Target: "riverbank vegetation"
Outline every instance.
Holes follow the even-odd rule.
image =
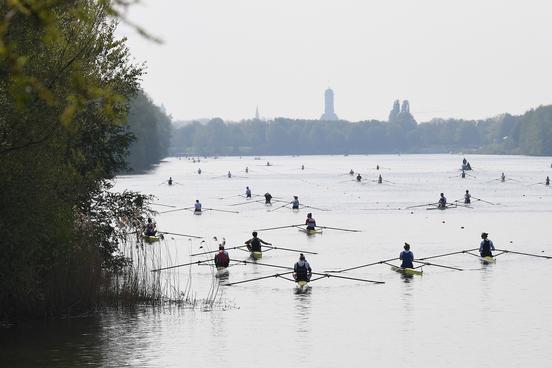
[[[114,193],[109,180],[117,173],[127,169],[128,150],[143,123],[136,123],[129,129],[128,124],[129,103],[134,97],[135,109],[139,109],[146,98],[138,89],[143,68],[133,63],[124,41],[115,36],[119,11],[124,1],[91,0],[28,0],[0,2],[0,179],[0,226],[3,230],[0,245],[0,319],[10,319],[68,314],[95,308],[115,294],[125,293],[138,275],[132,272],[132,260],[120,251],[129,234],[137,239],[137,247],[141,246],[141,232],[144,221],[150,214],[149,205],[151,197],[132,192]],[[134,293],[141,298],[150,297],[146,294]],[[147,109],[152,110],[151,103],[145,103]]]
[[[220,119],[213,119],[204,124],[197,122],[175,129],[171,150],[172,154],[218,155],[277,155],[300,154],[366,154],[389,153],[440,153],[459,152],[505,154],[552,155],[552,106],[542,106],[519,116],[505,114],[494,118],[481,120],[435,119],[418,125],[408,111],[404,114],[399,113],[394,116],[392,110],[389,121],[334,122],[314,120],[299,120],[279,118],[270,121],[250,120],[239,122],[225,122]]]

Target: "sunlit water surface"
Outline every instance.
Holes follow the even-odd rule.
[[[139,308],[131,312],[107,312],[91,317],[36,323],[0,330],[3,366],[208,367],[224,366],[235,367],[340,367],[350,364],[378,367],[548,367],[552,359],[552,296],[548,282],[552,276],[552,260],[502,254],[494,265],[482,265],[476,257],[462,254],[431,260],[436,263],[465,269],[461,271],[425,266],[424,275],[406,279],[383,264],[364,268],[339,275],[384,281],[383,286],[329,277],[312,283],[307,293],[296,294],[294,283],[276,277],[218,289],[213,308],[203,308],[202,301],[212,296],[212,287],[218,285],[209,266],[194,265],[162,273],[163,286],[175,293],[189,287],[188,294],[198,299],[196,307]],[[482,230],[488,233],[498,248],[552,256],[551,223],[552,188],[537,183],[552,175],[551,158],[508,156],[468,156],[474,170],[464,179],[460,178],[461,155],[386,155],[382,156],[353,156],[249,157],[226,157],[202,159],[199,163],[171,158],[146,175],[118,177],[115,188],[155,194],[159,203],[183,207],[191,206],[197,198],[208,208],[236,211],[240,214],[210,211],[196,217],[188,210],[157,215],[159,230],[205,236],[205,242],[174,236],[149,246],[158,257],[150,267],[191,262],[190,253],[217,249],[213,236],[226,239],[227,247],[241,245],[255,229],[303,223],[307,212],[312,212],[319,225],[363,230],[359,232],[328,230],[311,238],[294,228],[260,232],[260,237],[274,245],[320,253],[307,257],[315,271],[333,270],[397,257],[406,240],[418,258],[478,247]],[[269,193],[288,202],[297,194],[302,203],[329,211],[306,208],[296,213],[276,203],[270,208],[259,202],[240,205],[246,185],[256,194]],[[425,206],[408,210],[404,207],[436,202],[443,191],[450,202],[462,198],[466,188],[476,197],[497,205],[474,200],[472,207],[430,212]],[[279,269],[250,264],[232,266],[228,282],[275,274]],[[265,253],[262,262],[292,267],[298,254],[276,250]],[[351,168],[366,180],[358,184],[347,173]],[[233,249],[231,258],[247,260],[247,253]],[[510,180],[503,183],[496,180],[503,171]],[[176,181],[170,188],[165,182],[170,176]],[[385,181],[380,185],[375,182],[379,173]]]

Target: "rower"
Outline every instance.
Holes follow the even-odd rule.
[[[155,236],[157,231],[156,229],[156,225],[152,220],[151,218],[148,218],[147,223],[145,227],[145,236]]]
[[[301,170],[304,170],[305,168],[303,164],[301,167]]]
[[[504,173],[502,173],[501,176],[501,181],[504,182],[505,182],[506,178]]]
[[[194,211],[195,213],[199,213],[202,212],[202,206],[200,202],[198,201],[200,200],[196,200],[195,204],[194,205]]]
[[[461,178],[465,178],[466,176],[464,169],[462,169],[461,176]]]
[[[402,262],[401,264],[401,268],[405,269],[406,268],[414,268],[413,264],[414,258],[414,254],[410,250],[410,246],[409,244],[405,242],[404,245],[404,251],[401,252],[399,258]]]
[[[271,166],[270,162],[267,161],[266,166]]]
[[[470,204],[471,202],[471,196],[469,192],[469,190],[466,190],[464,197],[464,204]]]
[[[549,176],[547,176],[545,181],[545,185],[548,186],[550,185],[550,180]]]
[[[168,185],[171,186],[173,184],[173,180],[171,176],[168,181]]]
[[[316,225],[316,221],[315,220],[312,216],[312,213],[308,213],[307,216],[307,218],[305,222],[306,228],[306,230],[315,230]]]
[[[231,172],[229,170],[227,174],[228,178],[231,178],[232,176]]]
[[[438,208],[442,208],[440,209],[446,208],[447,202],[447,200],[445,196],[444,197],[444,193],[440,193],[440,198],[438,202]]]
[[[378,178],[378,184],[382,184],[383,180],[381,174],[380,174]]]
[[[219,251],[214,257],[214,262],[216,267],[219,268],[225,268],[229,266],[230,260],[228,252],[225,249],[223,244],[219,244]]]
[[[271,194],[267,192],[267,194],[266,192],[264,196],[265,198],[265,204],[271,204],[271,200],[272,198]]]
[[[360,174],[358,173],[356,177],[357,182],[361,182],[362,178]]]
[[[273,245],[270,243],[266,242],[256,236],[259,234],[255,231],[251,233],[253,237],[245,242],[245,244],[250,252],[262,252],[262,248],[261,244],[269,245]]]
[[[197,171],[198,174],[201,174],[202,172],[201,168],[200,167]]]
[[[299,261],[295,263],[293,276],[296,282],[297,281],[306,281],[306,282],[310,281],[310,279],[312,275],[312,270],[309,264],[306,260],[302,252],[299,257]]]
[[[377,164],[376,169],[377,170],[381,169],[380,168],[379,164]]]
[[[466,158],[463,158],[463,162],[462,160],[463,166],[465,166],[467,165],[467,161]]]
[[[245,168],[245,173],[248,173],[249,171],[248,167]]]
[[[481,241],[479,250],[481,257],[493,257],[493,256],[491,251],[495,250],[493,242],[489,239],[488,238],[488,234],[486,233],[482,233],[481,235],[482,241]]]
[[[349,175],[353,176],[354,174],[354,172],[352,168],[349,172]]]
[[[247,185],[245,193],[246,194],[246,198],[249,199],[251,199],[252,195],[250,188]]]
[[[292,206],[293,211],[294,210],[298,210],[299,208],[300,202],[299,204],[298,196],[294,196],[294,200],[291,202]]]

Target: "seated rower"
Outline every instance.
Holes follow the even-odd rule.
[[[438,208],[442,208],[440,209],[446,208],[447,202],[447,200],[445,196],[444,197],[444,193],[440,193],[440,198],[438,202]]]
[[[252,194],[250,189],[247,185],[245,193],[246,194],[246,198],[249,199],[252,197]]]
[[[173,184],[173,180],[171,176],[168,181],[168,185],[171,186]]]
[[[376,169],[377,170],[381,169],[380,168],[379,164],[377,164]]]
[[[300,205],[298,198],[298,196],[294,196],[294,200],[291,202],[292,206],[293,211],[294,210],[298,210]]]
[[[315,230],[316,225],[316,221],[315,220],[312,216],[312,213],[308,213],[307,216],[307,218],[305,222],[306,228],[306,230]]]
[[[299,259],[299,261],[295,263],[293,276],[296,282],[297,281],[310,281],[310,279],[312,275],[312,270],[309,264],[306,260],[304,255],[301,252]]]
[[[262,252],[262,244],[269,245],[273,245],[270,243],[266,242],[256,236],[259,234],[255,231],[251,233],[253,237],[245,242],[245,244],[250,252]]]
[[[266,192],[264,196],[265,198],[265,204],[271,204],[271,200],[272,198],[271,194],[267,192],[267,194]]]
[[[202,172],[201,168],[200,167],[197,171],[198,174],[201,174]]]
[[[200,200],[196,200],[195,204],[194,205],[194,212],[198,212],[196,213],[202,212],[202,206],[200,202],[198,201]]]
[[[465,172],[463,169],[461,173],[461,178],[465,178],[466,176]]]
[[[349,172],[349,175],[353,176],[354,174],[354,172],[352,168]]]
[[[409,244],[405,242],[404,249],[400,254],[399,258],[402,262],[400,267],[404,269],[407,268],[414,268],[413,264],[414,258],[413,252],[410,251],[410,246]]]
[[[547,176],[545,181],[545,185],[548,186],[550,185],[550,180],[549,176]]]
[[[471,202],[471,196],[468,189],[467,191],[466,189],[466,192],[464,196],[464,204],[470,204]]]
[[[482,233],[481,235],[482,241],[481,241],[479,250],[481,257],[493,257],[492,252],[490,252],[495,250],[495,248],[493,242],[489,239],[488,238],[488,234],[486,233]]]
[[[356,178],[357,182],[361,182],[362,178],[360,174],[357,174]]]
[[[378,180],[378,184],[382,184],[383,180],[381,175],[379,175]]]
[[[305,168],[303,164],[301,167],[301,170],[304,170]]]
[[[148,218],[147,223],[145,227],[145,236],[155,236],[157,231],[156,229],[156,225],[152,220],[151,218]]]
[[[502,173],[501,176],[501,181],[504,182],[505,182],[506,178],[504,173]]]
[[[245,168],[245,173],[248,173],[249,171],[248,167]]]
[[[231,172],[229,170],[227,174],[228,178],[231,178],[232,176]]]
[[[219,268],[225,268],[229,266],[230,260],[228,252],[225,249],[223,244],[219,244],[219,251],[214,257],[214,262],[216,267]]]

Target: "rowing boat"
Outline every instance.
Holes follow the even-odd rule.
[[[306,292],[309,287],[309,282],[307,281],[296,281],[296,288],[297,292]]]
[[[194,211],[194,213],[193,211],[194,215],[202,215],[202,211]]]
[[[158,241],[162,238],[161,237],[155,236],[150,236],[144,235],[144,241],[148,243],[153,243]]]
[[[395,266],[391,266],[391,268],[393,271],[407,275],[423,275],[423,271],[417,269],[411,268],[404,268]]]
[[[491,256],[486,256],[484,257],[480,257],[480,262],[481,260],[482,264],[492,264],[496,263],[496,259]]]
[[[255,260],[258,260],[262,258],[262,252],[258,251],[251,251],[250,253],[250,257]]]
[[[305,233],[310,236],[316,235],[317,234],[321,234],[322,232],[321,228],[316,230],[308,229],[299,228],[298,230]]]
[[[217,278],[221,278],[225,277],[229,275],[229,271],[227,267],[217,267],[217,270],[215,276]]]

